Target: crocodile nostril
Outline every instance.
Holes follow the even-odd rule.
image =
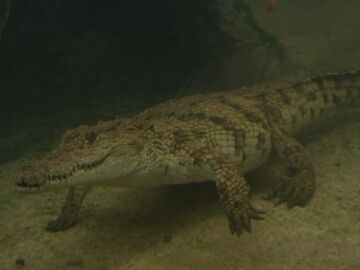
[[[85,135],[86,140],[90,143],[92,143],[96,140],[97,136],[97,133],[93,131],[88,131]]]
[[[23,176],[18,177],[15,182],[16,185],[21,186],[26,186],[28,183],[28,179],[27,177],[23,175]]]
[[[21,184],[25,184],[29,182],[28,179],[29,181],[28,177],[24,176],[22,177],[21,178]]]
[[[22,187],[40,187],[40,183],[39,183],[37,178],[33,176],[32,176],[25,175],[21,176],[16,180],[15,185]]]

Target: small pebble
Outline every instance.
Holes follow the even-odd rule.
[[[16,268],[19,269],[23,268],[25,266],[25,262],[24,258],[20,257],[17,257],[15,261]]]
[[[68,258],[67,257],[66,264],[69,266],[76,266],[83,265],[83,259],[79,256],[76,255],[72,256]]]

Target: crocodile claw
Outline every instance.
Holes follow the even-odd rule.
[[[302,172],[296,175],[291,177],[284,177],[279,187],[262,197],[267,200],[272,200],[275,206],[279,205],[283,203],[287,203],[287,207],[290,209],[296,206],[305,206],[310,199],[313,195],[315,188],[315,182],[313,177],[309,177],[309,175],[304,175]]]
[[[264,219],[263,215],[265,214],[265,211],[257,209],[251,207],[249,203],[246,203],[248,204],[235,208],[229,216],[228,218],[229,220],[229,227],[230,231],[232,234],[236,234],[238,236],[244,231],[251,233],[251,220],[253,219],[260,220]]]
[[[48,222],[47,227],[46,225],[46,230],[50,232],[64,231],[72,227],[77,223],[77,219],[76,218],[66,217],[62,215],[61,214],[58,218],[52,221]]]

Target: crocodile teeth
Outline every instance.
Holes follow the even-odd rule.
[[[61,174],[52,174],[54,175],[49,175],[48,178],[48,180],[53,181],[60,181],[67,178],[67,175],[65,174],[59,175]]]
[[[102,157],[102,158],[85,161],[76,162],[70,169],[60,173],[54,172],[49,174],[47,178],[50,182],[59,181],[65,180],[68,181],[68,177],[72,176],[78,171],[91,169],[102,163],[106,158],[108,156],[108,152],[107,154]]]

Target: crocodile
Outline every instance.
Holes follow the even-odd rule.
[[[279,185],[273,189],[268,197],[286,204],[290,208],[297,206],[305,206],[313,196],[315,189],[315,179],[314,166],[308,153],[294,135],[312,123],[337,111],[341,107],[357,106],[360,96],[360,71],[327,74],[298,81],[279,87],[255,87],[250,91],[236,90],[188,96],[163,102],[131,117],[102,121],[90,126],[83,125],[65,132],[56,147],[34,166],[25,168],[15,177],[15,190],[24,193],[38,193],[67,188],[68,194],[59,216],[47,224],[47,230],[52,231],[66,230],[77,223],[78,212],[87,193],[94,186],[147,187],[162,185],[207,181],[214,181],[221,204],[228,219],[229,229],[232,234],[239,235],[244,231],[251,232],[251,220],[264,219],[265,212],[252,206],[250,202],[250,187],[243,175],[260,167],[273,155],[277,155],[286,165]]]

